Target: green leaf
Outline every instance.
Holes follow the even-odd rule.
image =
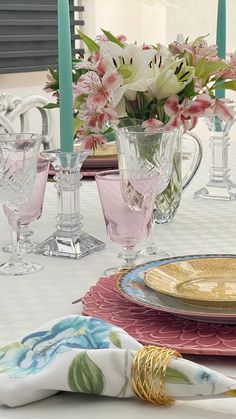
[[[78,354],[74,359],[71,364],[69,368],[68,377],[68,382],[69,386],[72,391],[77,392],[87,393],[100,395],[103,391],[105,383],[105,378],[103,373],[99,367],[90,359],[85,351]]]
[[[43,108],[48,109],[58,108],[59,106],[59,104],[53,103],[48,103],[48,104],[43,106]]]
[[[54,91],[60,90],[59,89],[59,82],[55,80],[55,81],[50,82],[46,83],[46,86],[44,88],[45,90],[49,88],[53,90]]]
[[[73,120],[73,131],[74,137],[76,133],[79,128],[83,125],[83,121],[76,117],[74,117]]]
[[[108,31],[105,30],[101,28],[102,31],[106,36],[108,40],[118,45],[122,48],[126,47],[125,46],[124,44],[120,42],[117,38]]]
[[[48,70],[52,76],[57,82],[59,78],[58,74],[58,71],[53,69],[52,67],[48,67]]]
[[[196,65],[195,70],[195,75],[199,78],[200,78],[203,84],[207,84],[206,83],[210,76],[214,74],[218,71],[227,67],[227,63],[226,65],[223,61],[209,61],[204,58],[200,59]]]
[[[100,48],[98,44],[86,35],[80,31],[78,29],[78,32],[81,38],[88,48],[91,54],[95,52],[98,52]]]
[[[1,361],[2,359],[2,361],[0,365],[0,374],[3,373],[10,371],[13,365],[14,364],[9,363],[8,355],[7,352],[12,350],[16,350],[23,347],[24,345],[18,342],[15,342],[2,347],[0,347]],[[5,365],[4,360],[5,354],[7,361]],[[14,363],[14,358],[12,355],[12,363]]]
[[[190,80],[192,81],[186,85],[182,91],[178,94],[180,98],[181,99],[185,99],[183,98],[188,97],[190,99],[191,99],[196,96],[196,91],[195,93],[194,87],[195,85],[194,80]]]
[[[215,88],[218,89],[225,89],[234,90],[235,92],[236,88],[236,80],[230,80],[232,81],[225,82],[218,84],[215,85]]]
[[[119,334],[117,332],[111,331],[109,334],[109,338],[112,344],[121,349],[122,348],[121,341]]]
[[[9,350],[18,348],[23,347],[23,344],[22,344],[18,342],[14,342],[14,343],[9,344],[2,347],[0,347],[0,352],[5,352],[5,353]]]
[[[205,38],[209,36],[210,34],[209,33],[206,35],[202,35],[196,38],[193,43],[194,45]]]
[[[78,111],[82,103],[87,96],[86,94],[82,94],[78,96],[75,99],[74,104],[74,106]]]
[[[186,375],[182,373],[178,370],[168,367],[167,366],[165,380],[167,383],[176,384],[192,384],[190,380]]]

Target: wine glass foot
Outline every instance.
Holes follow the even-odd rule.
[[[154,258],[157,259],[166,258],[175,256],[175,253],[171,251],[167,250],[163,250],[158,247],[155,243],[150,243],[148,246],[141,250],[137,252],[136,256],[137,258],[146,259]]]
[[[20,263],[14,263],[8,262],[0,265],[0,275],[13,275],[15,276],[28,274],[35,273],[43,269],[43,268],[40,264],[24,261],[21,260]]]
[[[111,267],[106,269],[103,274],[104,276],[109,277],[113,275],[120,275],[135,267],[135,265],[131,265],[133,266],[126,266],[128,267],[123,266]]]
[[[22,243],[20,241],[19,246],[19,253],[20,255],[28,253],[33,253],[35,252],[37,248],[37,244],[32,242]],[[12,246],[13,245],[9,244],[2,247],[3,252],[8,253],[12,253]]]
[[[119,269],[118,265],[117,267],[112,267],[105,269],[105,271],[103,273],[104,276],[109,277],[113,275],[119,274],[118,273]]]

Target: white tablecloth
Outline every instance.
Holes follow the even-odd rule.
[[[84,217],[84,230],[105,242],[106,249],[76,261],[67,259],[34,255],[27,256],[29,260],[41,262],[45,269],[36,274],[19,277],[0,277],[0,346],[4,345],[17,339],[50,320],[64,315],[81,313],[81,304],[71,305],[72,301],[81,296],[94,284],[108,266],[118,265],[120,261],[116,257],[120,247],[108,241],[95,183],[91,181],[83,181],[81,192],[81,211]],[[174,219],[170,224],[157,227],[157,238],[162,248],[174,251],[176,255],[207,253],[236,253],[236,200],[230,202],[206,200],[192,200],[193,192],[206,183],[210,164],[208,134],[203,124],[199,124],[198,131],[204,144],[204,158],[200,169],[189,188],[184,192],[180,207]],[[217,418],[222,419],[236,416],[236,399],[195,401],[191,402],[177,402],[171,407],[160,408],[135,400],[112,399],[75,394],[61,393],[46,400],[19,408],[12,409],[5,406],[0,406],[0,419],[7,419],[34,419],[63,418],[67,416],[71,419],[78,418],[94,419],[109,418],[142,418],[146,416],[153,418],[178,419]],[[43,214],[40,220],[33,225],[34,237],[39,243],[55,231],[56,202],[55,183],[48,183],[47,187]],[[208,366],[236,378],[236,359],[232,357],[189,356],[190,359]],[[232,138],[230,150],[231,179],[236,182],[236,145],[234,141],[235,136],[232,130]],[[6,218],[0,213],[0,247],[10,240]],[[0,262],[7,260],[7,255],[0,251]]]

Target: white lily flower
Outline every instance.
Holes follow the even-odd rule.
[[[191,82],[194,74],[194,67],[187,66],[184,57],[168,64],[162,68],[157,68],[157,66],[153,72],[153,76],[149,81],[149,87],[148,91],[150,97],[160,100],[171,96],[177,94],[184,89],[187,84]]]
[[[148,85],[148,81],[146,77],[146,71],[155,54],[155,49],[142,50],[138,45],[127,45],[123,48],[109,41],[101,45],[100,52],[104,58],[105,66],[110,70],[115,68],[118,73],[123,77],[123,84],[115,92],[113,103],[115,107],[124,95],[130,101],[135,100],[137,92],[146,92]]]

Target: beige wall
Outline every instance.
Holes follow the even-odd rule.
[[[101,0],[77,0],[83,3],[85,7],[84,17],[86,22],[85,31],[88,35],[93,37],[100,32],[101,27],[109,30],[116,34],[123,34],[127,35],[130,42],[138,41],[137,43],[158,41],[162,43],[168,43],[174,39],[178,33],[182,33],[192,39],[201,34],[211,33],[207,39],[211,42],[215,42],[217,4],[217,0]],[[31,73],[0,75],[0,92],[6,92],[22,96],[27,96],[33,94],[39,94],[44,95],[51,100],[50,95],[42,91],[46,80],[46,72],[35,72]],[[230,51],[236,50],[236,11],[235,4],[236,0],[227,0],[227,50]],[[59,134],[59,127],[58,110],[54,110],[56,118],[55,127],[55,139],[58,144]],[[34,121],[35,130],[38,126],[37,117]]]

